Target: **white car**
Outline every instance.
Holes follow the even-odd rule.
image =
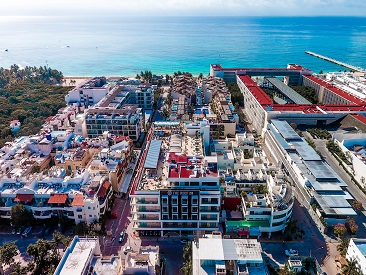
[[[285,255],[290,257],[291,256],[298,256],[298,251],[293,249],[287,249],[289,250],[285,250]]]

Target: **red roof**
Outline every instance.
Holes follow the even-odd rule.
[[[84,196],[81,194],[76,194],[74,200],[73,198],[72,206],[84,206]]]
[[[64,204],[66,201],[68,197],[68,195],[66,194],[51,194],[50,199],[49,197],[48,203],[55,204]]]
[[[359,114],[352,114],[352,116],[361,122],[365,124],[366,124],[366,117],[363,116]]]
[[[355,104],[365,104],[366,102],[363,100],[351,94],[332,85],[332,84],[325,81],[317,77],[313,76],[303,76],[314,82],[324,87],[347,100]]]
[[[177,163],[187,163],[188,159],[186,155],[182,154],[177,154],[173,152],[171,153],[169,153],[168,162],[170,162],[170,164],[173,160]]]
[[[269,105],[273,104],[273,102],[269,96],[258,86],[257,85],[250,76],[246,75],[242,75],[244,76],[239,76],[239,78],[247,88],[261,105]]]
[[[127,136],[117,136],[119,137],[115,137],[114,139],[116,143],[118,143],[122,141],[126,140],[131,143],[133,142],[132,139]]]
[[[50,116],[48,117],[47,117],[45,121],[48,122],[52,121],[55,117],[56,116]]]
[[[14,200],[16,202],[31,202],[34,197],[34,195],[32,194],[17,194]]]
[[[105,181],[101,186],[98,191],[97,196],[103,198],[106,196],[108,189],[111,185],[112,184],[108,181]]]

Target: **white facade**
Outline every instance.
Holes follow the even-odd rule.
[[[339,145],[340,148],[345,155],[352,164],[352,167],[355,179],[364,187],[366,186],[366,149],[365,151],[366,145],[366,134],[335,134],[333,138],[335,143]]]
[[[359,239],[351,238],[349,244],[348,249],[346,255],[346,259],[350,261],[352,260],[356,260],[360,269],[360,271],[362,275],[366,275],[366,239]]]
[[[76,103],[80,106],[88,106],[93,105],[97,103],[106,96],[109,92],[114,86],[113,84],[107,84],[105,77],[96,77],[88,80],[72,90],[65,96],[65,100],[68,105]]]

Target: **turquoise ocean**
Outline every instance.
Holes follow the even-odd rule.
[[[141,71],[150,70],[156,74],[170,74],[176,71],[188,71],[194,74],[209,74],[209,64],[217,63],[225,67],[284,67],[289,63],[297,63],[315,71],[337,71],[344,68],[305,54],[309,50],[361,67],[366,67],[366,17],[213,17],[127,17],[122,15],[118,17],[46,17],[0,17],[0,67],[8,67],[12,64],[23,66],[48,66],[62,71],[65,75],[82,76],[105,75],[135,75]]]

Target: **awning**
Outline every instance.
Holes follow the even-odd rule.
[[[31,202],[34,197],[34,194],[17,194],[14,200],[14,202]]]
[[[68,195],[66,194],[53,194],[50,196],[50,200],[49,198],[48,203],[55,204],[64,204],[66,201],[68,197]]]
[[[73,198],[72,206],[84,206],[84,196],[81,194],[76,194],[74,200]]]
[[[112,185],[111,184],[109,181],[105,181],[99,189],[98,193],[97,194],[98,197],[104,198],[106,196],[108,188]]]

